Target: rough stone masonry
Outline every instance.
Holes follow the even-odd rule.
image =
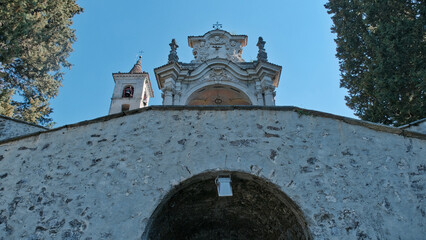
[[[45,131],[48,129],[37,125],[31,124],[18,120],[1,115],[0,116],[0,141],[5,140],[11,138],[20,136],[36,132]]]
[[[298,219],[306,224],[308,234],[294,233],[302,239],[423,239],[425,231],[425,162],[426,135],[332,115],[290,107],[153,107],[105,117],[38,133],[17,139],[0,142],[0,239],[141,239],[146,227],[152,225],[151,216],[160,203],[183,182],[197,176],[223,171],[253,176],[253,185],[257,181],[266,182],[257,186],[270,186],[283,194],[300,212]],[[260,223],[269,217],[258,213],[253,218],[253,224]],[[244,178],[240,178],[235,184],[244,184]],[[181,203],[185,206],[185,198],[180,198]]]

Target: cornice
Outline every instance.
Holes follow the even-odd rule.
[[[230,39],[231,40],[238,40],[242,43],[242,47],[245,47],[247,44],[248,35],[234,35],[224,30],[221,30],[215,29],[208,32],[203,35],[199,36],[188,36],[188,46],[192,48],[193,46],[193,42],[196,41],[203,40],[209,38],[210,35],[214,35],[216,34],[220,35],[224,35]]]
[[[159,89],[161,89],[164,87],[163,85],[165,78],[171,75],[175,79],[177,78],[179,74],[182,70],[180,64],[173,62],[154,69],[154,71],[157,82]]]
[[[257,62],[257,64],[255,68],[256,74],[262,77],[265,75],[270,75],[273,80],[273,85],[276,87],[278,87],[280,79],[281,71],[282,71],[282,67],[278,65],[267,62]]]
[[[150,79],[149,75],[147,72],[142,72],[144,73],[114,73],[112,74],[115,84],[118,79],[123,80],[123,79],[132,80],[139,80],[143,81],[147,80],[148,82],[147,87],[148,85],[148,90],[150,94],[150,97],[154,97],[154,93]]]

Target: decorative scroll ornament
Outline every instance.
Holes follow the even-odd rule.
[[[257,57],[257,60],[260,62],[267,62],[267,54],[264,48],[266,42],[264,41],[262,37],[259,37],[257,45],[259,49]]]
[[[170,52],[168,56],[168,63],[177,63],[179,59],[177,53],[177,51],[176,51],[179,46],[177,44],[175,39],[172,39],[171,43],[169,45],[171,48]]]
[[[275,90],[275,87],[271,85],[272,86],[264,86],[262,87],[262,91],[263,93],[267,93],[269,92],[273,94],[274,94]]]
[[[211,81],[219,82],[222,81],[227,81],[231,80],[230,76],[222,69],[213,69],[208,76],[208,79]]]
[[[165,86],[160,90],[164,93],[175,93],[175,89],[174,86],[170,85],[166,85],[168,86]]]

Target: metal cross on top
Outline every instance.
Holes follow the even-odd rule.
[[[139,51],[137,55],[136,54],[136,59],[142,59],[142,55],[143,51],[141,51],[143,50]]]
[[[222,28],[222,24],[221,24],[217,21],[214,25],[213,23],[213,28],[216,30],[218,30]]]
[[[139,51],[136,57],[138,58],[136,59],[141,59],[142,58],[142,54],[145,52],[142,50],[140,51]]]

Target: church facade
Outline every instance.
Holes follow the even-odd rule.
[[[172,40],[168,63],[154,70],[158,86],[162,90],[163,106],[148,106],[149,99],[153,94],[148,74],[143,72],[139,60],[129,73],[114,74],[115,86],[109,116],[48,130],[37,131],[33,125],[34,133],[1,140],[0,148],[0,239],[423,239],[425,226],[425,177],[426,135],[417,129],[389,127],[325,113],[293,107],[275,107],[274,97],[281,73],[281,67],[268,62],[263,39],[258,39],[259,52],[257,61],[245,62],[242,58],[242,49],[247,43],[247,36],[231,34],[218,28],[200,36],[190,36],[187,43],[193,48],[194,60],[189,63],[178,62],[176,41]]]

